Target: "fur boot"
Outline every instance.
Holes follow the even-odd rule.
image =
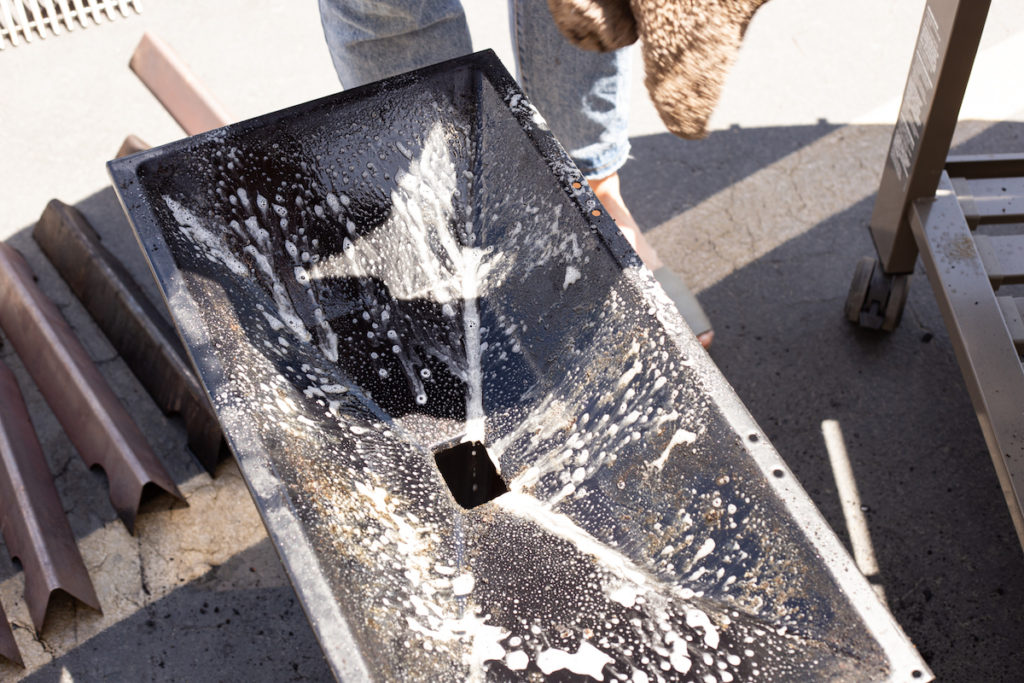
[[[559,29],[568,40],[580,48],[595,51],[606,52],[621,48],[634,43],[638,38],[636,21],[628,0],[548,0],[549,9]]]
[[[549,6],[560,30],[571,42],[584,49],[607,50],[623,46],[632,31],[641,39],[645,70],[645,85],[664,123],[672,133],[689,139],[705,137],[708,120],[720,96],[727,72],[738,52],[743,35],[754,13],[766,0],[629,0],[632,18],[623,18],[623,0],[549,0]],[[611,26],[616,22],[622,22],[622,28]]]

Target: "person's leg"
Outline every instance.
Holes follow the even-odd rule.
[[[619,176],[617,172],[603,178],[595,179],[588,179],[591,188],[616,223],[620,230],[648,268],[655,270],[664,265],[653,248],[643,235],[621,196]]]
[[[629,156],[628,117],[631,76],[631,53],[630,48],[609,52],[584,51],[571,45],[558,30],[544,0],[510,0],[510,19],[516,51],[519,82],[534,105],[547,121],[552,133],[561,143],[589,182],[596,195],[649,268],[654,269],[662,265],[656,254],[643,237],[620,194],[617,172],[625,163]]]
[[[603,53],[580,50],[571,45],[559,32],[548,10],[546,0],[510,0],[510,20],[517,61],[518,80],[529,98],[548,123],[553,133],[589,180],[606,177],[616,172],[626,161],[630,150],[627,131],[631,74],[631,49]]]
[[[637,225],[621,195],[618,172],[629,156],[628,119],[632,56],[630,47],[605,53],[580,50],[569,43],[558,30],[544,0],[510,0],[510,19],[517,58],[518,80],[535,107],[545,118],[552,132],[573,159],[620,230],[673,299],[704,346],[710,345],[713,335],[710,323],[697,301],[679,278],[664,265]]]
[[[321,21],[335,68],[344,87],[350,88],[469,53],[471,49],[470,35],[460,0],[433,0],[427,3],[420,0],[319,0]]]
[[[643,235],[621,197],[618,173],[606,177],[588,181],[596,195],[627,239],[656,278],[697,336],[701,344],[707,349],[714,339],[714,332],[710,321],[697,300],[681,278],[662,262],[657,253]]]

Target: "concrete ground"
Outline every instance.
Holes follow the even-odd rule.
[[[637,82],[632,126],[633,159],[622,172],[624,195],[662,257],[696,288],[718,334],[711,354],[844,543],[865,535],[848,529],[843,504],[863,513],[872,553],[858,554],[898,620],[942,681],[1017,680],[1024,667],[1024,560],[934,298],[923,276],[916,277],[901,327],[888,336],[851,328],[840,315],[855,262],[873,251],[866,226],[916,35],[924,0],[773,0],[755,18],[706,140],[686,143],[665,133]],[[107,503],[104,480],[84,467],[8,344],[0,345],[0,356],[18,375],[64,505],[104,609],[101,614],[67,600],[55,600],[40,638],[30,628],[20,570],[0,551],[0,597],[26,661],[25,670],[0,661],[0,679],[43,681],[106,680],[322,680],[331,676],[235,466],[226,461],[212,479],[191,459],[180,422],[162,416],[34,244],[29,231],[50,197],[77,204],[141,280],[147,276],[113,198],[103,166],[129,132],[158,145],[183,133],[125,66],[144,29],[154,31],[176,50],[236,118],[246,118],[338,90],[313,2],[148,0],[142,14],[0,52],[0,235],[25,253],[45,290],[56,302],[187,496],[188,508],[157,497],[140,516],[136,536],[129,536]],[[1020,151],[1024,144],[1024,89],[1002,82],[1024,58],[1024,5],[996,0],[956,138],[959,151]],[[504,7],[477,0],[466,3],[476,48],[492,47],[511,66]],[[839,425],[860,496],[839,492],[823,436],[823,425]]]

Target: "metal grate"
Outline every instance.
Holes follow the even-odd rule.
[[[92,25],[115,20],[118,15],[127,17],[130,11],[141,12],[140,0],[0,0],[0,51],[9,45],[18,47],[22,42],[31,43],[37,38],[45,39],[50,35],[61,35],[64,30],[73,31],[78,25],[85,29]]]

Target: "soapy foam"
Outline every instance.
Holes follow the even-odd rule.
[[[652,572],[673,572],[670,563],[680,553],[663,550],[665,560],[640,567],[636,555],[596,537],[583,518],[557,512],[589,501],[597,469],[613,466],[618,454],[655,442],[662,455],[636,476],[661,471],[675,445],[695,443],[701,430],[676,410],[676,370],[686,362],[656,361],[667,345],[658,338],[635,339],[629,349],[611,348],[621,374],[589,386],[571,374],[564,378],[571,388],[539,386],[527,397],[530,412],[489,451],[494,459],[531,449],[538,457],[526,471],[510,466],[512,494],[498,499],[495,506],[543,531],[543,538],[564,541],[600,568],[597,588],[613,610],[621,608],[645,624],[634,645],[645,646],[650,636],[659,656],[642,665],[632,654],[582,632],[549,647],[517,642],[474,602],[487,583],[467,570],[467,550],[444,527],[421,517],[423,510],[396,498],[390,485],[373,480],[379,465],[353,467],[365,481],[355,484],[351,516],[368,526],[358,538],[367,562],[384,575],[400,577],[374,607],[386,614],[408,614],[408,631],[423,637],[422,651],[450,651],[468,666],[470,678],[483,679],[491,662],[504,661],[510,670],[536,669],[565,670],[599,679],[613,657],[633,680],[644,681],[666,665],[678,672],[721,664],[700,648],[719,648],[718,628],[725,616],[688,605],[695,592],[687,588],[671,589]],[[415,354],[430,354],[465,384],[466,433],[483,439],[483,364],[486,344],[498,349],[501,341],[481,329],[480,297],[508,278],[528,277],[531,269],[553,262],[553,286],[572,295],[582,290],[569,287],[586,276],[577,237],[558,228],[560,206],[550,207],[527,197],[522,235],[538,234],[526,268],[515,269],[492,254],[479,232],[490,218],[483,214],[469,229],[453,199],[456,177],[475,180],[471,172],[458,173],[445,152],[445,132],[435,127],[396,150],[412,163],[397,175],[389,199],[394,215],[367,234],[347,213],[356,203],[336,188],[322,200],[268,199],[250,192],[234,192],[232,205],[273,217],[274,223],[242,217],[224,230],[250,248],[240,259],[238,243],[210,242],[207,228],[194,216],[176,213],[182,234],[214,254],[221,247],[245,269],[252,268],[275,302],[262,313],[265,324],[302,342],[317,338],[316,315],[289,298],[333,278],[352,276],[380,279],[394,299],[436,302],[445,316],[464,329],[456,345],[439,338],[424,344],[413,338],[385,306],[354,311],[401,361],[401,369],[422,383],[432,378]],[[338,376],[303,367],[311,382],[301,392],[357,437],[388,432],[383,424],[353,423]],[[317,254],[316,240],[282,239],[273,230],[302,222],[302,205],[316,218],[329,217],[347,233],[340,254]],[[256,394],[271,396],[267,407],[287,422],[282,429],[313,428],[293,399],[275,395],[283,386],[268,386]],[[689,547],[689,562],[700,563],[716,548],[714,540],[691,535],[676,542],[679,548]],[[509,337],[503,351],[518,354],[530,320],[516,320],[499,327]],[[271,249],[302,265],[281,269],[295,282],[267,281]],[[598,320],[626,304],[613,293],[595,314]],[[458,546],[446,564],[425,562],[446,552],[438,545],[451,542]],[[672,618],[659,616],[670,604],[689,607]],[[599,331],[592,342],[595,349],[617,336]],[[684,625],[694,629],[698,643],[687,650]],[[324,507],[324,519],[344,521],[340,510]],[[733,652],[722,653],[729,667],[740,667]],[[240,275],[229,261],[215,254],[212,259]],[[283,360],[295,351],[287,349],[274,356]],[[593,414],[576,415],[582,404]],[[341,535],[357,533],[346,525]],[[534,625],[543,633],[551,624]]]
[[[546,649],[537,655],[536,662],[538,667],[544,674],[549,676],[555,672],[563,669],[601,681],[605,680],[603,672],[603,668],[614,661],[611,657],[586,641],[582,641],[577,652],[571,653],[555,648]]]

